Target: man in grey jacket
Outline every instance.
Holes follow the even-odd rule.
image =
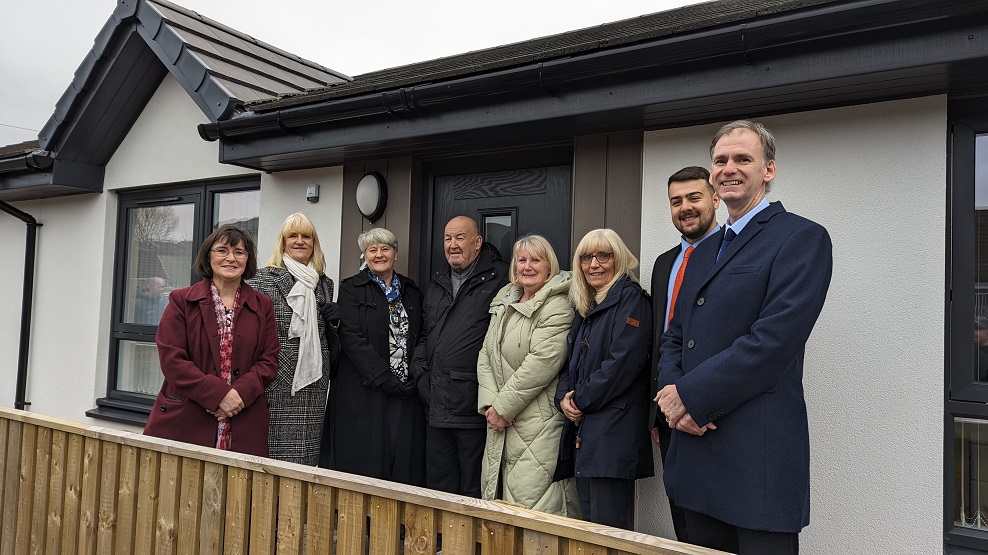
[[[476,222],[469,217],[457,216],[449,221],[444,232],[444,251],[448,266],[433,275],[425,300],[424,328],[427,340],[418,346],[412,371],[416,374],[420,396],[427,406],[426,459],[428,488],[480,498],[480,469],[486,438],[486,419],[477,412],[478,386],[476,369],[478,356],[489,324],[489,306],[495,294],[507,281],[507,267],[496,248],[484,242]]]

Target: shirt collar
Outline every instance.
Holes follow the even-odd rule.
[[[698,240],[690,244],[685,238],[681,236],[681,253],[691,246],[696,247],[702,242],[711,236],[717,233],[721,230],[721,226],[714,226],[709,232]]]
[[[731,223],[725,224],[724,229],[732,229],[736,234],[740,234],[743,229],[753,217],[770,205],[769,201],[765,197],[751,210],[735,222]]]

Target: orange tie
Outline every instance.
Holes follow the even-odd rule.
[[[675,305],[689,259],[694,247],[690,246],[685,250],[682,262],[675,279],[670,304],[669,316],[666,327],[668,328],[668,326],[672,319],[675,309]]]

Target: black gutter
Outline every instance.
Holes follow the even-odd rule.
[[[0,173],[29,170],[46,171],[53,167],[54,160],[50,152],[46,150],[37,150],[28,154],[13,158],[0,159]]]
[[[984,4],[974,1],[941,4],[927,0],[862,0],[855,2],[830,4],[678,35],[673,35],[643,43],[592,52],[587,54],[535,63],[495,72],[469,75],[443,82],[428,83],[294,107],[198,126],[199,136],[208,141],[265,133],[291,133],[291,129],[362,117],[390,115],[406,118],[419,110],[442,104],[447,109],[471,104],[473,100],[549,94],[554,95],[560,86],[629,72],[656,71],[678,64],[726,56],[734,56],[747,63],[758,50],[783,47],[805,48],[807,42],[856,34],[862,35],[900,25],[930,22],[984,11]]]
[[[27,223],[25,262],[21,320],[20,342],[19,349],[14,408],[22,411],[31,404],[25,401],[28,372],[28,359],[30,340],[30,329],[33,299],[37,228],[43,225],[30,215],[0,200],[0,209]]]

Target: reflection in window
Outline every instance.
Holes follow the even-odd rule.
[[[955,506],[953,510],[953,522],[959,526],[988,530],[988,422],[955,417],[954,424],[955,429],[954,440],[954,492]]]
[[[190,276],[190,261],[194,255],[193,234],[194,204],[176,204],[132,208],[128,210],[129,229],[125,254],[126,260],[126,288],[124,300],[123,322],[147,325],[157,325],[172,289],[189,286]]]
[[[119,345],[120,349],[118,356],[117,388],[121,390],[149,395],[155,395],[159,390],[163,381],[156,344],[152,343],[129,341],[121,341]]]
[[[224,192],[214,194],[212,225],[213,230],[224,224],[233,224],[246,229],[250,231],[256,243],[258,236],[258,215],[260,211],[260,190],[248,190],[246,191]]]
[[[975,362],[974,369],[976,373],[975,380],[984,382],[988,380],[988,135],[980,135],[976,137],[975,150],[975,293],[974,350]]]
[[[493,244],[500,252],[503,260],[507,261],[511,259],[512,253],[512,248],[515,240],[514,227],[511,214],[505,214],[503,215],[492,215],[483,217],[483,230],[484,240]]]

